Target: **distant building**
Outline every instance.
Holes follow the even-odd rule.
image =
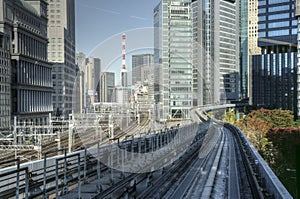
[[[116,103],[121,104],[128,104],[129,102],[129,92],[128,88],[121,86],[116,86],[114,91],[115,93],[115,98]]]
[[[115,73],[111,72],[101,72],[100,75],[100,92],[99,90],[100,96],[100,102],[115,102],[115,96],[114,92],[115,86]]]
[[[99,82],[101,67],[101,61],[99,58],[95,58],[89,57],[91,58],[86,58],[86,66],[85,73],[86,75],[85,82],[88,94],[87,92],[88,97],[89,95],[89,100],[91,105],[96,102],[98,101],[98,96],[97,89],[96,89]],[[87,106],[89,106],[88,103]]]
[[[258,0],[258,5],[258,46],[261,47],[261,54],[252,56],[252,96],[253,104],[269,108],[279,108],[294,111],[296,117],[298,113],[297,102],[297,24],[297,20],[294,16],[295,1],[293,0],[285,1],[287,0],[267,1]]]
[[[83,87],[84,83],[83,80],[84,74],[81,70],[80,72],[80,68],[76,63],[76,72],[75,83],[73,91],[72,102],[72,109],[74,113],[82,113],[83,109],[83,102],[82,104],[83,97],[82,99],[83,91]]]
[[[79,108],[78,112],[82,113],[86,106],[86,99],[85,95],[86,95],[85,81],[85,77],[86,59],[85,54],[81,53],[77,53],[76,56],[76,65],[78,66],[79,70],[76,74],[76,84],[77,84],[75,88],[77,88],[78,91],[76,95],[75,95],[77,99],[76,101],[80,104],[78,104]]]
[[[53,102],[54,114],[63,118],[67,119],[72,112],[73,89],[74,89],[76,73],[75,48],[75,1],[71,0],[56,1],[48,0],[47,1],[49,5],[47,15],[49,17],[48,26],[48,32],[49,42],[48,46],[49,60],[53,65],[53,84],[55,92],[53,94]]]
[[[11,111],[11,116],[17,118],[17,122],[25,122],[37,125],[48,124],[49,115],[52,111],[52,83],[51,76],[52,68],[47,59],[47,3],[43,0],[30,1],[28,0],[2,0],[0,3],[0,28],[1,38],[5,41],[0,41],[2,48],[4,63],[0,65],[0,75],[3,82],[1,86],[1,102],[7,105],[11,104],[11,108],[1,106],[1,125],[4,124],[7,126],[9,111]],[[12,83],[10,88],[7,83],[9,81]],[[10,102],[6,100],[10,96]]]
[[[144,82],[152,83],[153,85],[154,81],[154,66],[150,66],[148,67],[142,67],[141,72],[141,82],[145,83]]]
[[[136,83],[140,81],[143,82],[146,80],[145,77],[145,71],[147,71],[151,72],[151,69],[148,68],[150,68],[154,69],[154,55],[152,54],[141,54],[137,55],[132,55],[132,83],[133,85]]]
[[[140,111],[148,111],[153,109],[154,100],[153,97],[151,85],[149,88],[149,84],[145,83],[141,84],[138,83],[132,88],[133,92],[131,97],[131,101],[134,106]]]

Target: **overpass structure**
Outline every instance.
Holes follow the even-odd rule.
[[[143,135],[137,136],[132,135],[128,136],[124,135],[115,138],[111,144],[107,142],[103,143],[96,139],[83,149],[75,152],[67,153],[67,148],[58,149],[44,153],[44,159],[21,164],[18,158],[14,160],[2,162],[2,165],[12,161],[17,165],[0,169],[0,198],[129,198],[292,198],[288,192],[252,145],[238,128],[230,124],[211,119],[202,109],[192,109],[191,113],[193,121],[187,124],[169,128],[163,128],[159,131],[153,132],[147,132]],[[51,153],[60,153],[60,155],[48,157]],[[222,107],[209,107],[217,109]]]

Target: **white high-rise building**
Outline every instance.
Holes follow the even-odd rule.
[[[154,9],[154,61],[155,69],[154,94],[156,105],[156,115],[163,120],[170,118],[189,118],[189,109],[194,106],[209,104],[227,103],[238,99],[239,65],[239,2],[230,0],[162,0],[158,6]]]
[[[162,0],[160,4],[154,9],[154,47],[155,83],[154,87],[155,91],[155,97],[158,113],[158,118],[165,120],[169,118],[189,118],[189,110],[192,106],[193,96],[192,91],[193,87],[192,83],[193,79],[192,50],[192,21],[192,13],[191,0]]]
[[[229,0],[199,0],[193,2],[193,20],[194,58],[194,76],[198,85],[194,85],[197,89],[196,93],[194,93],[194,99],[198,99],[195,105],[218,104],[230,103],[231,101],[238,100],[239,96],[239,59],[240,55],[239,48],[239,1]]]

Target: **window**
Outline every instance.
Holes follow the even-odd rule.
[[[275,12],[285,10],[289,10],[289,5],[284,5],[282,6],[271,7],[267,9],[269,10],[267,11],[271,12]]]
[[[264,0],[260,1],[258,1],[258,6],[266,5],[266,1]]]
[[[258,24],[258,28],[261,29],[265,29],[266,28],[266,24]]]
[[[269,4],[275,4],[279,3],[290,2],[289,0],[269,0]]]
[[[266,20],[266,16],[259,16],[258,19],[258,21],[265,21]]]
[[[268,32],[268,36],[273,37],[271,36],[276,36],[289,35],[289,30],[287,29],[283,30],[270,31]]]
[[[268,17],[269,20],[274,20],[288,18],[290,17],[289,13],[284,13],[280,14],[270,15]]]
[[[278,22],[270,23],[268,24],[268,28],[275,28],[289,26],[289,21],[286,21],[282,22]]]

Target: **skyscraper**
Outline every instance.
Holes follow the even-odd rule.
[[[158,6],[154,10],[154,43],[155,85],[155,99],[158,106],[156,110],[159,110],[158,117],[164,120],[171,118],[189,118],[189,114],[188,111],[192,105],[192,83],[193,79],[192,52],[192,19],[191,0],[162,0]]]
[[[297,21],[294,14],[295,4],[295,0],[276,0],[262,1],[258,0],[258,19],[258,46],[261,47],[261,54],[253,56],[252,61],[253,72],[252,73],[253,80],[252,84],[253,100],[253,104],[271,108],[279,108],[293,110],[296,116],[298,111],[297,108]]]
[[[240,48],[241,53],[240,54],[240,98],[245,99],[243,98],[248,98],[251,94],[251,88],[250,90],[251,82],[251,62],[249,59],[251,55],[260,54],[261,50],[258,46],[258,41],[257,43],[258,37],[258,0],[241,0],[240,3],[240,35],[241,39]]]
[[[115,102],[114,96],[115,82],[115,73],[111,72],[101,72],[100,75],[100,101],[103,102]]]
[[[48,29],[49,44],[48,45],[49,60],[53,65],[53,84],[55,91],[53,95],[53,102],[54,114],[59,115],[64,118],[68,118],[70,113],[72,112],[72,96],[75,80],[76,73],[75,48],[75,4],[74,0],[65,0],[57,1],[47,0],[49,9],[47,14],[49,18]]]
[[[141,72],[147,70],[147,68],[150,68],[150,72],[152,67],[153,69],[154,63],[154,59],[153,54],[139,54],[137,55],[132,55],[132,84],[134,85],[136,82],[141,81],[142,81],[142,76],[144,76],[145,75]]]
[[[52,88],[51,72],[52,68],[47,59],[47,7],[47,3],[43,0],[18,0],[14,1],[8,0],[0,0],[0,26],[1,40],[2,50],[4,54],[4,64],[1,64],[0,75],[3,83],[1,86],[1,124],[7,125],[8,121],[8,111],[11,111],[11,116],[17,118],[17,122],[24,122],[39,125],[47,124],[50,112],[52,112],[52,104],[51,100]],[[6,83],[11,82],[11,87]],[[5,106],[11,105],[11,109]]]
[[[193,2],[193,11],[194,19],[193,28],[194,50],[194,57],[193,61],[194,65],[194,80],[198,85],[196,86],[197,91],[194,90],[194,100],[196,96],[197,101],[193,105],[218,104],[228,103],[238,99],[238,90],[239,81],[238,77],[239,73],[239,1],[220,0],[199,0]]]
[[[98,83],[99,85],[101,66],[101,61],[99,58],[95,58],[89,57],[90,58],[86,58],[86,59],[85,82],[89,98],[90,98],[89,100],[92,106],[93,103],[98,101],[98,97],[97,88],[96,90]]]
[[[155,77],[154,93],[156,102],[158,107],[157,110],[162,110],[162,112],[157,114],[164,119],[176,117],[185,118],[189,118],[188,111],[190,107],[208,104],[228,103],[238,99],[239,71],[239,1],[220,0],[207,0],[181,1],[163,0],[154,10],[154,43]]]
[[[77,74],[76,78],[78,86],[77,89],[79,86],[79,91],[77,95],[76,94],[77,100],[78,102],[79,100],[79,112],[82,113],[86,106],[86,97],[85,99],[86,92],[85,83],[84,81],[86,76],[85,72],[86,64],[86,59],[85,54],[81,53],[77,53],[76,56],[76,63],[79,69],[79,71]]]

